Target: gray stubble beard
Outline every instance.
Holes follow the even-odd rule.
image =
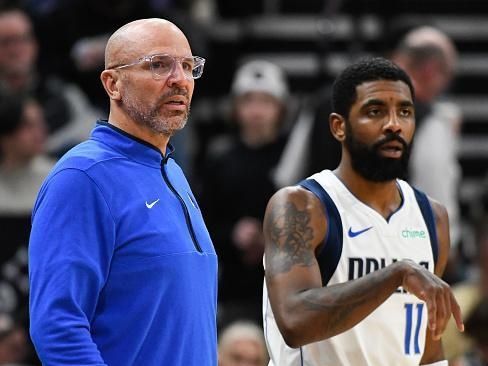
[[[188,107],[185,115],[179,123],[170,123],[170,117],[177,117],[180,112],[173,113],[173,116],[161,117],[159,115],[160,100],[157,101],[156,108],[153,108],[149,111],[144,111],[143,103],[134,102],[122,95],[122,101],[123,107],[132,120],[142,127],[146,127],[156,134],[162,134],[171,136],[178,131],[184,128],[187,122],[190,112],[190,105]]]

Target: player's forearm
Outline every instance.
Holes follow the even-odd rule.
[[[340,284],[319,288],[308,289],[292,295],[285,301],[286,306],[280,307],[283,311],[279,317],[280,329],[287,344],[293,347],[298,347],[313,342],[329,338],[350,329],[371,313],[389,297],[402,283],[406,266],[401,261],[356,280]]]

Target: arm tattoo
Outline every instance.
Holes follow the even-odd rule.
[[[271,256],[270,260],[271,268],[266,268],[274,274],[288,272],[294,265],[303,266],[310,266],[313,264],[314,256],[312,249],[313,230],[310,224],[311,219],[309,213],[305,210],[300,210],[292,203],[288,202],[283,206],[274,207],[269,219],[269,223],[271,243],[270,252]]]
[[[305,309],[314,312],[328,312],[329,316],[326,322],[321,325],[321,328],[326,330],[327,333],[339,333],[343,331],[344,321],[348,317],[359,307],[363,306],[367,301],[366,296],[362,293],[357,294],[357,297],[353,297],[354,292],[349,300],[343,299],[344,295],[343,290],[340,290],[334,287],[328,289],[332,292],[327,297],[331,299],[335,299],[335,303],[331,304],[324,300],[322,296],[317,297],[316,294],[307,294],[304,299],[304,304]],[[360,287],[358,291],[363,291]],[[346,297],[350,297],[347,294]]]
[[[322,312],[326,311],[329,315],[327,320],[322,324],[322,328],[326,329],[327,333],[331,333],[336,334],[344,331],[345,318],[347,319],[357,310],[367,305],[369,301],[376,301],[381,298],[377,291],[378,288],[384,285],[385,275],[375,271],[367,281],[361,280],[356,280],[349,282],[347,288],[341,285],[333,285],[328,288],[328,294],[326,295],[315,292],[310,292],[305,295],[303,304],[305,309],[315,312]]]

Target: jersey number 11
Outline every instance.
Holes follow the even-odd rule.
[[[419,354],[421,353],[419,341],[419,336],[422,320],[423,311],[424,303],[419,303],[415,304],[409,303],[405,303],[406,319],[406,324],[404,340],[404,350],[406,355],[415,354]],[[414,319],[414,309],[416,309],[416,316]]]

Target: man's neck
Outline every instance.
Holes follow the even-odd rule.
[[[383,182],[374,182],[363,177],[356,172],[351,168],[345,168],[342,164],[333,172],[356,198],[376,211],[387,219],[392,213],[396,211],[401,204],[403,199],[399,190],[396,179]]]
[[[161,133],[157,133],[152,131],[148,128],[140,125],[132,121],[128,121],[127,119],[114,117],[111,115],[109,115],[109,123],[113,125],[131,135],[149,143],[149,144],[153,145],[159,149],[163,155],[165,155],[170,136]]]

